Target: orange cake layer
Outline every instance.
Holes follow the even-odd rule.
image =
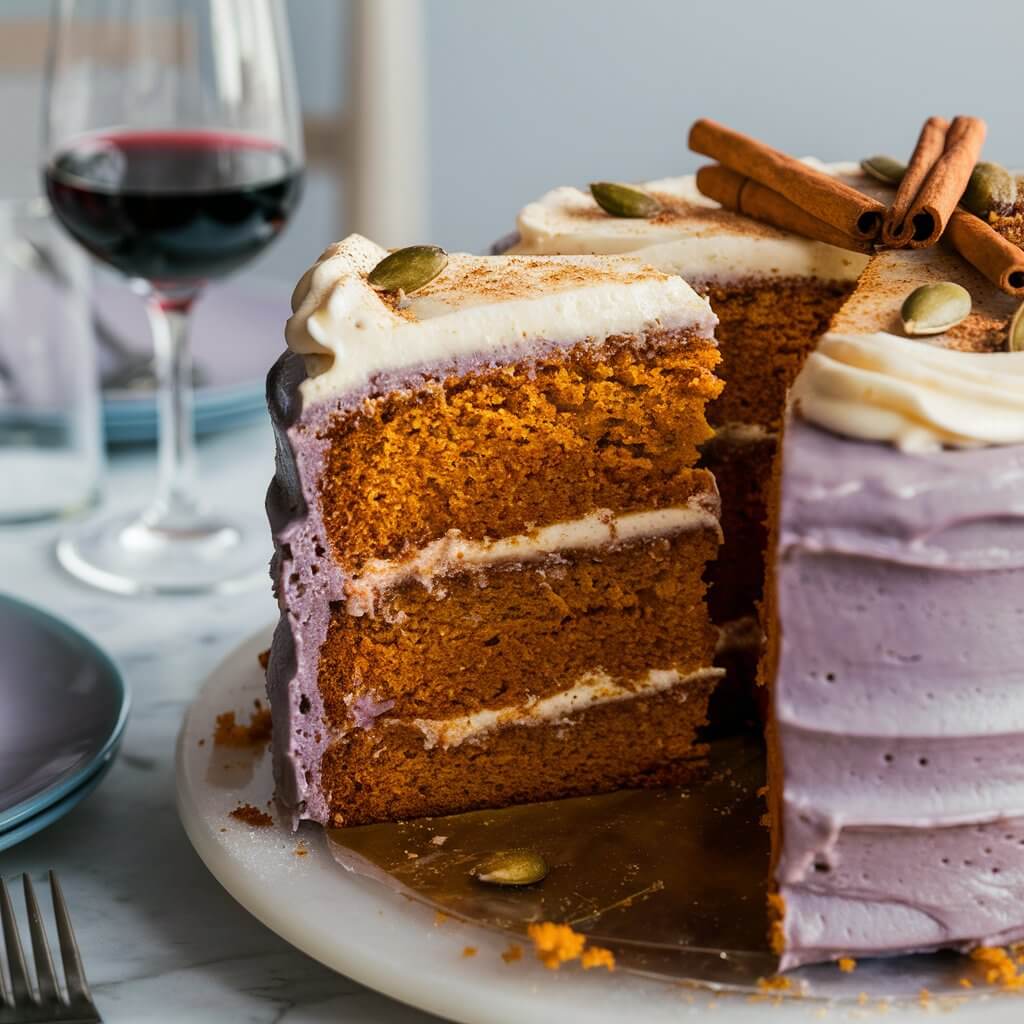
[[[442,718],[548,697],[596,666],[618,681],[638,679],[652,665],[675,668],[686,674],[711,665],[717,636],[706,611],[702,573],[719,548],[718,529],[700,528],[612,547],[560,552],[529,563],[511,562],[425,581],[407,579],[380,597],[373,615],[349,615],[343,604],[334,604],[320,659],[319,683],[329,724],[350,729],[367,708],[389,705],[377,723],[408,717]]]
[[[706,767],[706,747],[694,741],[698,727],[704,724],[706,703],[715,680],[704,677],[654,696],[597,705],[557,723],[503,727],[478,742],[464,742],[454,747],[425,747],[420,730],[403,724],[351,732],[328,749],[322,765],[322,782],[331,810],[330,823],[339,826],[433,815],[633,787],[672,785],[694,780]]]
[[[720,357],[712,341],[685,331],[659,332],[631,338],[617,336],[599,347],[581,345],[532,360],[485,369],[366,400],[351,413],[334,415],[323,432],[328,454],[320,485],[323,519],[336,560],[353,570],[368,558],[393,558],[457,529],[469,540],[518,534],[535,525],[570,520],[604,507],[623,511],[683,503],[705,485],[693,469],[699,445],[709,437],[703,406],[722,391],[713,371]]]
[[[727,384],[720,397],[709,406],[709,421],[716,426],[733,423],[755,424],[773,431],[779,428],[788,390],[815,343],[852,289],[852,283],[805,279],[749,279],[707,286],[706,292],[719,319],[716,334],[723,361],[719,372]]]

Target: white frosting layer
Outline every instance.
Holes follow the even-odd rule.
[[[651,181],[642,186],[662,199],[666,211],[651,219],[613,217],[602,212],[589,193],[573,187],[559,187],[523,209],[517,220],[520,241],[508,251],[524,253],[631,253],[662,270],[695,281],[728,281],[751,276],[808,277],[845,281],[857,279],[867,262],[866,256],[793,235],[724,210],[697,190],[694,175]],[[821,169],[846,176],[856,173],[855,165],[840,164],[827,166],[817,161],[808,161]]]
[[[401,560],[372,559],[365,563],[362,571],[346,585],[346,609],[350,615],[371,614],[379,594],[405,580],[414,578],[428,588],[436,577],[471,567],[482,567],[508,561],[526,562],[539,559],[560,551],[593,549],[650,537],[670,535],[687,530],[714,529],[721,540],[717,495],[709,494],[693,498],[687,505],[616,515],[609,510],[599,510],[585,517],[546,526],[526,533],[493,540],[465,540],[457,529],[449,531],[446,536],[419,549],[411,557]]]
[[[303,402],[312,403],[334,396],[360,392],[377,376],[422,367],[440,366],[478,356],[490,361],[515,357],[538,343],[569,345],[585,341],[598,344],[615,334],[638,334],[651,329],[692,327],[709,337],[716,322],[708,304],[679,277],[660,272],[631,257],[587,256],[540,259],[526,257],[450,255],[447,268],[433,281],[407,298],[401,308],[366,284],[366,275],[388,252],[362,236],[354,235],[328,249],[299,282],[292,297],[293,314],[285,330],[289,348],[307,357],[308,378],[302,385]]]
[[[946,446],[964,448],[1024,443],[1024,353],[976,353],[956,351],[882,332],[866,334],[827,333],[798,376],[791,395],[798,413],[807,420],[845,436],[865,440],[889,442],[906,451],[926,452]]]
[[[440,746],[446,749],[478,738],[498,728],[556,722],[596,705],[657,694],[690,682],[722,677],[724,669],[707,668],[685,675],[674,669],[650,669],[643,678],[627,685],[615,680],[600,668],[582,675],[570,688],[544,698],[534,698],[522,704],[495,710],[485,710],[447,719],[413,719],[412,724],[424,735],[424,746],[428,749]]]

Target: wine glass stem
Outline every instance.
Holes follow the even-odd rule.
[[[171,304],[157,296],[151,296],[146,304],[153,337],[158,385],[159,436],[158,447],[158,483],[156,497],[145,515],[149,525],[171,529],[188,529],[200,512],[196,488],[196,460],[194,432],[192,366],[189,334],[191,299]]]

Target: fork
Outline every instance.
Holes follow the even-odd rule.
[[[67,908],[56,873],[50,870],[49,880],[67,992],[63,993],[57,979],[43,920],[31,880],[26,873],[22,877],[36,977],[35,986],[31,982],[9,893],[5,882],[0,877],[0,911],[9,981],[4,976],[3,959],[0,955],[0,1024],[100,1024],[101,1018],[92,1000]]]

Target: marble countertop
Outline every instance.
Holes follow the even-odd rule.
[[[102,785],[61,821],[0,856],[0,878],[27,872],[44,888],[46,869],[60,873],[97,1005],[107,1022],[218,1021],[289,1024],[343,1020],[348,1024],[411,1024],[435,1019],[388,999],[330,971],[289,946],[239,907],[219,886],[192,849],[177,819],[174,789],[174,742],[186,707],[203,679],[227,653],[277,614],[268,586],[229,596],[129,599],[93,590],[69,578],[55,562],[53,547],[60,525],[0,528],[0,589],[54,612],[91,636],[118,662],[132,691],[133,708],[120,756]],[[270,425],[261,424],[204,441],[200,464],[212,501],[227,511],[260,505],[273,468]],[[138,505],[151,493],[156,466],[151,450],[115,454],[108,469],[108,508]]]

